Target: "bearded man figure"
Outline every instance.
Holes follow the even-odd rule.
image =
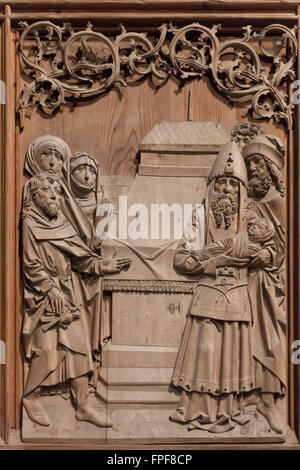
[[[24,305],[23,342],[26,359],[30,365],[25,385],[23,403],[30,419],[39,425],[48,426],[50,421],[38,398],[38,389],[45,387],[50,387],[66,383],[70,384],[71,393],[76,407],[76,418],[103,427],[112,426],[111,421],[102,413],[95,412],[88,402],[88,383],[93,373],[93,345],[91,341],[92,331],[99,329],[98,317],[91,315],[82,294],[81,273],[96,279],[106,273],[119,272],[130,265],[130,259],[108,260],[107,262],[86,246],[60,209],[62,188],[60,180],[46,172],[31,178],[27,184],[23,204],[23,262],[24,284]]]
[[[230,236],[234,236],[233,247],[225,253],[215,256],[207,249],[207,259],[201,261],[197,255],[197,251],[191,249],[190,240],[181,239],[175,255],[174,266],[181,273],[198,277],[199,282],[196,288],[190,305],[186,324],[179,349],[172,377],[172,384],[182,390],[181,397],[176,411],[170,418],[173,422],[189,423],[189,429],[198,428],[217,433],[231,430],[236,423],[244,424],[249,420],[248,416],[239,410],[239,401],[245,394],[255,388],[254,377],[254,365],[251,338],[251,313],[247,281],[248,243],[246,210],[247,204],[247,173],[243,158],[236,144],[231,142],[223,147],[216,159],[208,179],[207,192],[204,201],[204,211],[198,211],[202,218],[198,225],[204,234],[204,242],[201,248],[205,248]]]
[[[64,197],[61,201],[61,209],[65,216],[69,220],[80,237],[88,247],[95,251],[99,250],[100,246],[99,239],[96,234],[93,224],[89,221],[85,214],[73,196],[69,180],[71,151],[67,144],[60,137],[49,135],[44,135],[37,138],[31,142],[25,155],[24,170],[31,177],[44,172],[50,175],[56,176],[60,179],[60,183],[63,189]],[[24,186],[24,193],[26,193],[26,183]]]
[[[253,347],[255,363],[255,379],[258,392],[253,396],[249,397],[245,403],[256,402],[258,411],[265,416],[271,429],[281,434],[284,430],[284,420],[279,409],[280,398],[284,396],[286,388],[286,315],[284,302],[285,294],[285,270],[284,259],[285,255],[284,200],[284,187],[281,174],[284,163],[284,149],[280,139],[267,135],[258,135],[242,151],[247,166],[249,185],[248,194],[250,198],[249,207],[259,216],[267,219],[274,225],[274,243],[266,248],[262,249],[249,264],[249,283],[250,295],[253,318]]]
[[[63,191],[63,196],[60,200],[61,210],[76,232],[87,247],[99,254],[101,250],[101,241],[95,232],[95,217],[96,207],[99,203],[103,195],[100,180],[97,161],[86,154],[79,153],[84,158],[83,167],[88,160],[89,177],[87,182],[84,174],[83,181],[82,198],[73,195],[73,188],[70,177],[71,153],[69,146],[59,136],[45,135],[36,138],[30,144],[26,153],[24,166],[25,172],[31,176],[39,175],[43,172],[58,178]],[[89,329],[94,361],[94,373],[90,381],[90,391],[95,393],[100,368],[103,348],[111,335],[109,314],[102,306],[103,293],[102,284],[103,277],[91,277],[82,272],[79,276],[80,287],[85,304],[89,311],[90,323],[96,326]],[[76,169],[78,153],[73,163],[72,170]],[[27,194],[27,182],[24,186],[24,194]]]

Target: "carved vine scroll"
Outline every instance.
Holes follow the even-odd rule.
[[[94,30],[89,22],[85,30],[75,31],[68,22],[61,27],[45,20],[28,25],[25,21],[21,25],[24,29],[20,39],[19,47],[22,65],[27,80],[18,102],[18,110],[22,116],[25,110],[29,111],[37,105],[45,112],[57,112],[68,99],[78,100],[98,95],[119,84],[123,87],[147,77],[158,87],[163,84],[173,75],[182,82],[206,75],[210,76],[216,88],[231,101],[249,101],[248,112],[256,119],[266,119],[283,120],[288,128],[292,128],[292,115],[293,105],[289,99],[287,82],[295,77],[294,68],[297,52],[297,42],[294,29],[278,24],[269,25],[259,33],[255,32],[251,26],[245,26],[240,37],[231,38],[225,37],[221,25],[215,25],[210,29],[196,22],[180,28],[164,24],[151,34],[128,31],[121,25],[121,34],[113,40]]]

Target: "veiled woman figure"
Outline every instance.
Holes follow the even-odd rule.
[[[60,138],[56,136],[46,135],[37,138],[31,143],[26,153],[24,167],[26,173],[30,176],[34,176],[45,173],[55,176],[59,178],[63,193],[61,208],[63,213],[87,247],[101,255],[101,242],[95,231],[93,220],[85,210],[85,205],[76,200],[72,192],[70,185],[70,165],[71,151],[68,145]],[[101,361],[101,352],[110,334],[108,317],[106,319],[105,312],[101,312],[102,302],[102,277],[93,277],[80,274],[79,278],[83,301],[87,307],[89,320],[89,332],[94,364],[94,373],[90,383],[94,389],[97,383]],[[101,188],[96,193],[95,204],[101,196]],[[93,165],[96,171],[97,166],[97,162],[93,158]],[[24,187],[24,194],[27,194],[27,182]]]
[[[102,240],[106,238],[107,232],[103,226],[105,224],[98,224],[105,215],[106,227],[109,228],[112,221],[116,215],[105,195],[103,186],[101,182],[101,176],[99,163],[93,156],[85,152],[76,152],[71,156],[68,175],[68,184],[77,203],[87,218],[94,228],[98,237]]]
[[[26,153],[24,165],[25,172],[30,176],[35,176],[43,172],[58,176],[64,192],[64,198],[62,210],[66,217],[70,221],[81,238],[89,248],[94,249],[98,247],[99,241],[94,231],[93,225],[90,223],[81,209],[78,205],[70,190],[68,183],[68,179],[71,151],[69,147],[64,140],[56,136],[46,135],[37,138],[31,143]]]

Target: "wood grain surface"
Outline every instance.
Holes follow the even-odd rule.
[[[15,111],[15,92],[14,88],[15,76],[15,47],[14,34],[10,26],[10,7],[6,6],[5,33],[5,83],[10,84],[6,88],[5,123],[4,122],[5,136],[4,177],[4,245],[4,301],[5,328],[6,350],[5,385],[4,416],[5,414],[5,440],[7,440],[9,428],[16,426],[16,414],[15,410],[16,396],[15,380],[16,376],[16,352],[17,338],[15,317],[16,309],[15,299],[16,277],[16,242],[17,220],[15,217],[16,211],[16,192],[14,189],[14,183],[16,174],[15,145],[15,125],[14,121]]]
[[[101,96],[81,103],[73,109],[71,103],[55,116],[47,116],[35,111],[30,118],[25,118],[25,127],[22,133],[15,126],[15,100],[23,86],[18,60],[15,53],[16,41],[10,23],[10,8],[6,6],[6,15],[0,40],[0,50],[5,52],[4,57],[6,66],[5,79],[7,85],[7,105],[1,107],[5,123],[0,134],[1,162],[1,188],[0,215],[2,221],[0,255],[2,262],[0,277],[0,292],[1,304],[0,335],[5,335],[7,346],[7,365],[5,369],[1,365],[0,390],[0,435],[8,442],[10,429],[19,427],[22,386],[22,364],[20,346],[20,337],[22,317],[22,290],[19,260],[19,216],[21,207],[22,189],[25,179],[23,172],[24,156],[30,142],[39,135],[52,134],[63,138],[74,152],[81,150],[91,153],[99,161],[103,175],[133,176],[137,170],[138,145],[159,120],[181,121],[186,119],[188,102],[188,90],[192,91],[193,121],[218,121],[228,131],[239,122],[247,122],[245,105],[230,107],[226,100],[214,89],[208,78],[186,84],[182,89],[178,89],[178,82],[172,79],[158,90],[154,89],[148,80],[125,88],[113,89]],[[199,18],[222,21],[222,13],[227,20],[237,18],[241,21],[259,17],[265,21],[275,18],[285,20],[295,19],[298,2],[288,0],[280,2],[268,1],[237,2],[232,0],[222,0],[216,8],[213,2],[197,2],[189,0],[134,0],[127,2],[103,0],[100,6],[97,0],[78,1],[74,0],[37,1],[17,0],[13,2],[0,2],[0,12],[4,13],[4,4],[12,5],[12,17],[15,21],[26,18],[35,20],[44,16],[46,10],[51,10],[50,18],[72,17],[84,23],[91,11],[97,11],[101,21],[131,18],[133,24],[139,25],[139,19],[151,20],[155,11],[158,17],[168,19],[170,15],[183,21],[192,19],[195,9],[199,9]],[[289,340],[300,338],[300,323],[298,317],[298,294],[300,290],[298,271],[300,260],[297,247],[300,233],[299,212],[299,132],[300,114],[299,110],[294,133],[287,137],[284,127],[267,123],[261,123],[264,130],[281,138],[289,154],[288,177],[289,184],[288,227],[289,238],[288,251],[290,259],[289,272],[289,291],[291,295],[290,325]],[[290,366],[291,385],[289,395],[290,422],[295,421],[296,430],[300,433],[300,416],[295,411],[299,409],[300,381],[299,368]],[[10,431],[16,447],[23,446]],[[290,446],[299,446],[295,440]],[[0,76],[4,72],[0,63]],[[1,385],[5,387],[5,397]]]
[[[4,156],[4,130],[3,125],[5,118],[5,104],[0,104],[1,121],[0,130],[0,185],[1,189],[0,194],[0,213],[1,233],[2,235],[4,230],[3,222],[4,200],[3,184],[4,182],[3,166]],[[5,366],[0,364],[0,438],[4,438],[4,384]],[[3,288],[4,278],[3,261],[1,261],[0,278],[0,303],[1,307],[0,314],[0,340],[5,341],[3,306]],[[0,50],[3,51],[4,35],[4,24],[0,22]],[[4,248],[4,238],[1,234],[0,246],[0,260],[3,260]],[[4,81],[4,61],[3,58],[0,62],[0,79]]]

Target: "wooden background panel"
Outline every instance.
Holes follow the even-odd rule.
[[[27,0],[14,0],[13,2],[0,0],[0,5],[10,4],[15,9],[25,10],[29,11],[43,9],[56,8],[57,11],[83,9],[113,10],[116,14],[122,10],[136,10],[140,12],[147,10],[154,10],[159,13],[162,9],[168,11],[180,10],[183,11],[196,10],[204,12],[212,12],[216,13],[216,0],[210,0],[201,1],[195,0],[100,0],[35,0],[34,2]],[[251,1],[247,0],[223,0],[218,3],[217,8],[219,12],[238,10],[239,11],[253,11],[253,5],[258,12],[274,10],[285,12],[294,11],[299,2],[292,0],[255,0]]]
[[[16,331],[16,323],[15,319],[16,305],[16,275],[18,259],[16,256],[16,237],[17,227],[15,219],[12,215],[16,213],[16,192],[14,191],[16,175],[15,168],[15,109],[15,33],[11,30],[10,17],[10,8],[8,5],[5,9],[6,16],[4,26],[5,77],[6,89],[6,99],[4,129],[5,133],[4,138],[5,154],[4,152],[3,167],[4,178],[3,185],[3,193],[4,207],[3,214],[4,232],[3,241],[4,245],[3,258],[3,290],[4,304],[6,352],[5,383],[5,406],[4,410],[5,424],[5,438],[6,442],[8,438],[8,431],[10,427],[16,426],[16,417],[18,413],[16,411],[16,364],[19,359],[18,354],[18,337]]]
[[[282,1],[264,0],[245,1],[225,0],[216,4],[216,0],[209,0],[202,2],[194,0],[108,0],[101,1],[97,0],[52,0],[48,1],[38,0],[31,2],[27,0],[16,0],[12,2],[0,2],[0,4],[11,3],[13,11],[13,18],[16,25],[19,20],[35,18],[44,19],[46,13],[48,18],[73,19],[78,21],[88,17],[94,20],[113,22],[127,21],[131,23],[135,20],[147,22],[151,27],[155,18],[162,18],[166,21],[171,20],[189,20],[193,22],[197,18],[219,20],[221,14],[225,22],[234,20],[236,24],[242,17],[244,21],[250,18],[280,18],[285,21],[295,14],[297,2],[288,0]]]
[[[300,279],[299,271],[300,261],[300,216],[300,144],[300,107],[298,103],[295,112],[296,116],[295,129],[295,154],[294,177],[295,193],[294,191],[293,198],[294,202],[295,226],[293,242],[294,248],[294,261],[295,283],[294,296],[295,313],[294,318],[295,324],[293,340],[300,340],[300,318],[299,311]],[[295,403],[295,426],[298,438],[300,441],[300,364],[294,366],[294,371],[295,385],[294,389]],[[298,59],[298,80],[300,76],[300,62]],[[300,44],[300,30],[298,29],[298,45]],[[298,20],[298,28],[300,27],[300,15]],[[300,4],[298,7],[298,16],[300,13]],[[290,351],[291,354],[294,351]]]
[[[122,9],[136,9],[141,11],[144,9],[155,9],[158,13],[161,8],[170,11],[177,9],[186,10],[193,9],[211,11],[216,12],[216,0],[206,0],[202,1],[194,0],[99,0],[36,0],[33,2],[29,0],[17,0],[11,1],[1,0],[0,5],[4,5],[8,4],[15,8],[22,8],[29,11],[36,10],[40,8],[47,8],[54,6],[60,9],[92,8],[103,9],[113,8],[116,13]],[[246,10],[253,10],[253,5],[259,11],[263,11],[272,9],[276,9],[282,11],[290,11],[297,7],[300,1],[290,0],[222,0],[217,7],[219,11],[233,9],[241,11]]]
[[[145,136],[159,120],[182,121],[186,120],[188,105],[188,90],[192,91],[192,112],[194,121],[219,121],[226,130],[230,131],[232,127],[240,122],[247,122],[247,118],[244,117],[246,106],[230,108],[227,103],[212,87],[206,78],[189,84],[178,92],[178,85],[175,80],[171,80],[157,91],[152,88],[147,80],[140,84],[130,85],[126,88],[121,88],[119,93],[115,88],[101,96],[87,102],[82,102],[73,110],[64,105],[55,117],[46,117],[34,111],[31,117],[24,120],[25,125],[24,130],[19,136],[20,150],[18,157],[18,169],[22,171],[25,152],[32,140],[40,135],[47,134],[57,135],[65,140],[73,151],[85,150],[95,156],[101,165],[102,170],[105,175],[134,175],[136,168],[135,158],[137,153],[139,144]],[[271,123],[261,123],[263,129],[281,138],[286,145],[286,134],[283,126],[275,126]]]
[[[1,268],[0,273],[0,340],[5,342],[5,324],[4,315],[5,309],[3,303],[3,272],[4,274],[3,266],[4,240],[3,233],[4,229],[3,218],[3,190],[4,186],[3,183],[4,177],[3,173],[4,147],[4,125],[3,127],[5,116],[5,104],[0,104],[0,189],[0,221],[1,225],[0,232],[1,234],[0,251]],[[1,356],[0,359],[0,438],[4,439],[4,378],[5,366],[1,364]],[[0,68],[0,80],[4,82],[4,55],[1,53]],[[4,29],[2,21],[0,24],[0,51],[3,51]]]
[[[17,188],[18,208],[20,212],[21,202],[21,189],[25,180],[23,175],[24,159],[26,151],[32,140],[41,135],[49,134],[58,136],[65,140],[70,147],[72,152],[83,150],[95,156],[99,163],[103,175],[111,175],[134,176],[137,170],[137,155],[140,143],[146,135],[160,120],[183,121],[187,119],[188,101],[188,92],[191,91],[192,101],[192,115],[194,121],[219,121],[228,132],[239,122],[247,122],[245,106],[229,107],[228,103],[215,91],[207,78],[187,84],[179,91],[177,82],[172,79],[156,92],[147,80],[118,90],[112,89],[105,94],[86,102],[82,102],[73,110],[65,105],[55,117],[46,117],[35,111],[30,118],[24,118],[24,131],[18,135],[17,162],[18,183]],[[261,123],[264,130],[281,138],[287,148],[286,132],[283,126],[275,126],[271,123]],[[22,87],[22,80],[18,85]]]

